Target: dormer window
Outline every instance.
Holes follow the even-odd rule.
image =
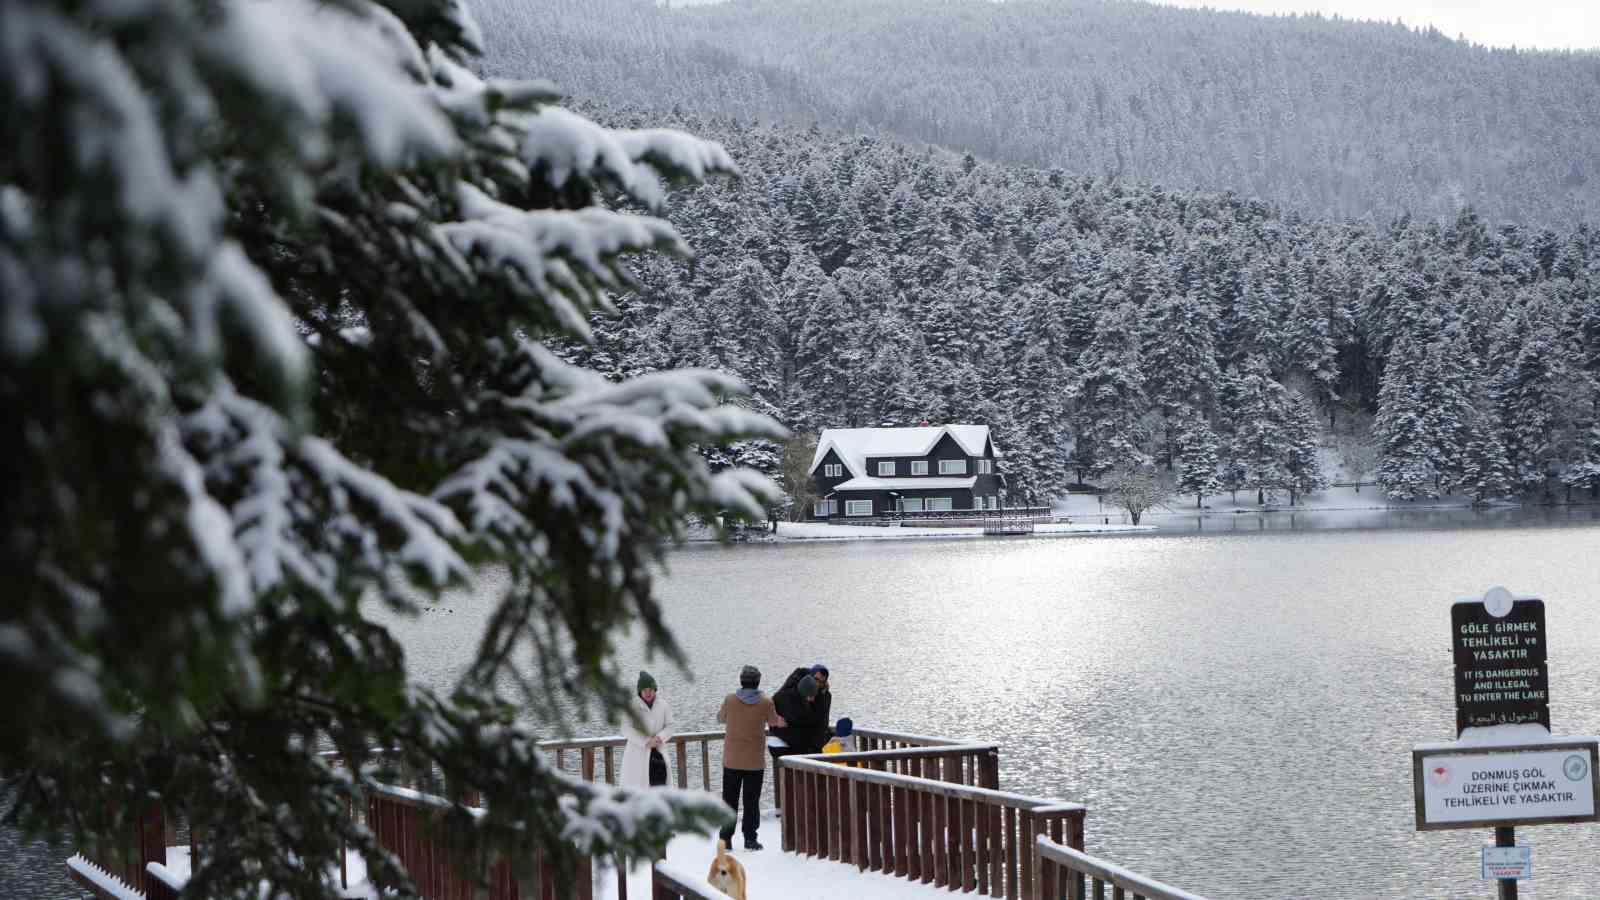
[[[835,477],[841,477],[843,473],[843,468],[842,464],[824,464],[824,477],[830,478]]]
[[[939,475],[965,475],[967,472],[967,463],[966,459],[957,459],[953,460],[939,460]]]
[[[912,460],[910,466],[910,475],[928,475],[928,461],[924,460]]]
[[[893,477],[896,473],[895,461],[879,461],[877,465],[877,475],[880,477]]]
[[[994,464],[993,460],[987,459],[978,459],[976,462],[976,474],[982,475],[985,474],[992,474],[994,470]]]

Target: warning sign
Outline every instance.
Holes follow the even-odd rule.
[[[1423,829],[1587,821],[1600,819],[1596,812],[1600,802],[1594,770],[1600,759],[1600,742],[1476,750],[1414,751],[1414,777],[1417,800],[1417,828]]]
[[[1550,728],[1545,609],[1543,601],[1536,598],[1515,598],[1501,587],[1488,591],[1483,600],[1460,600],[1452,606],[1452,644],[1456,675],[1455,686],[1458,737],[1466,728],[1536,722]]]

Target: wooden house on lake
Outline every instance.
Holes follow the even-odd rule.
[[[997,466],[1001,456],[986,425],[945,425],[939,426],[826,429],[821,433],[810,470],[818,498],[811,513],[814,520],[861,518],[890,514],[999,509],[1004,481]]]

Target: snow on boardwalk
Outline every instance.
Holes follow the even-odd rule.
[[[892,525],[837,525],[818,523],[794,523],[784,522],[779,524],[775,541],[874,540],[965,538],[984,537],[984,525],[945,527],[908,527]],[[1098,523],[1074,524],[1039,523],[1034,526],[1033,536],[1056,536],[1116,532],[1142,532],[1157,530],[1152,525],[1102,524]]]
[[[748,895],[753,900],[820,900],[824,898],[849,898],[853,900],[928,900],[938,895],[948,895],[950,891],[875,872],[859,872],[853,865],[781,851],[781,823],[775,818],[763,817],[759,839],[765,849],[755,852],[742,851],[742,836],[736,832],[732,855],[743,865],[747,873]],[[670,840],[666,857],[673,867],[703,879],[715,855],[716,836],[682,835]],[[628,898],[649,898],[651,886],[650,865],[642,863],[633,866],[628,877]],[[596,872],[595,898],[616,897],[615,869]]]

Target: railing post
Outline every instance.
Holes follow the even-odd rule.
[[[677,782],[677,787],[681,789],[687,788],[687,760],[685,742],[684,737],[675,737],[673,741],[675,747]]]
[[[139,845],[138,870],[129,881],[130,885],[136,886],[147,894],[152,893],[157,879],[148,872],[148,863],[153,862],[165,865],[167,861],[166,846],[166,829],[164,811],[159,804],[148,805],[138,821]]]
[[[1036,829],[1037,819],[1031,811],[1019,810],[1019,841],[1017,849],[1020,869],[1023,876],[1023,884],[1020,893],[1022,897],[1037,899],[1039,895],[1035,893],[1037,884],[1036,872],[1037,864],[1036,843],[1037,833]]]
[[[1033,881],[1037,888],[1034,900],[1057,900],[1058,896],[1056,884],[1056,867],[1051,863],[1045,861],[1036,851],[1033,856],[1032,871]]]
[[[801,811],[794,799],[798,795],[800,774],[794,767],[783,765],[781,757],[777,763],[782,775],[784,797],[789,798],[782,812],[781,818],[784,847],[784,851],[798,853],[800,849],[800,821]]]

